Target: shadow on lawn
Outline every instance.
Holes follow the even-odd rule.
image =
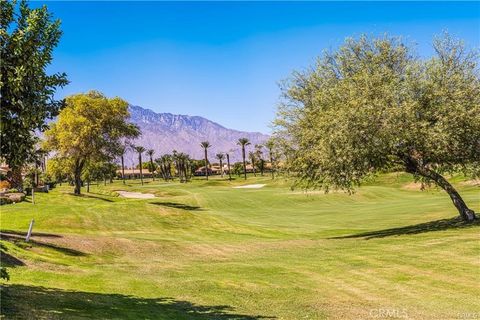
[[[369,239],[413,234],[417,234],[436,231],[441,231],[453,229],[459,229],[476,227],[480,227],[480,220],[478,219],[471,223],[464,223],[461,219],[457,217],[458,218],[444,219],[438,220],[404,227],[394,228],[362,233],[351,235],[329,238],[332,239],[361,238]]]
[[[73,249],[56,245],[51,243],[43,242],[38,241],[33,238],[36,236],[42,236],[45,234],[33,232],[29,242],[25,242],[25,237],[24,233],[14,231],[2,230],[0,233],[0,239],[22,245],[23,247],[27,245],[36,246],[45,248],[49,248],[60,252],[67,255],[74,256],[86,256],[87,254],[83,252]],[[47,234],[47,237],[54,235]]]
[[[197,206],[192,206],[180,203],[170,202],[153,202],[149,203],[151,204],[168,207],[178,209],[193,211],[201,211],[202,209],[201,207]]]
[[[98,196],[92,195],[91,193],[87,194],[84,194],[76,195],[73,193],[66,193],[69,195],[77,197],[86,198],[95,199],[104,201],[109,202],[114,202],[113,200]]]
[[[36,319],[69,319],[74,318],[97,319],[131,319],[135,318],[142,319],[217,319],[221,320],[232,319],[243,320],[272,319],[276,317],[254,316],[236,314],[231,306],[207,306],[197,305],[187,301],[181,301],[170,298],[140,298],[118,294],[106,294],[71,291],[21,285],[5,285],[2,289],[2,295],[1,314],[8,319],[30,319],[34,314]]]

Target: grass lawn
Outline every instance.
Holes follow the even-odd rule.
[[[73,187],[58,187],[47,194],[36,194],[36,205],[26,202],[1,207],[2,264],[10,266],[11,281],[2,281],[2,315],[7,319],[371,319],[391,318],[428,319],[480,319],[480,224],[465,225],[453,219],[458,215],[447,194],[437,189],[419,191],[405,174],[387,174],[360,188],[354,195],[310,193],[290,189],[287,181],[280,179],[273,182],[267,177],[223,181],[216,177],[207,182],[200,178],[186,185],[176,182],[150,181],[143,186],[137,180],[90,187],[92,192],[77,198],[71,194]],[[467,202],[476,212],[480,212],[480,188],[455,177],[454,182]],[[118,197],[114,190],[155,193],[156,199],[127,199]],[[35,219],[33,241],[26,243],[22,240],[31,218]],[[256,183],[267,185],[260,189],[235,189],[231,186]]]

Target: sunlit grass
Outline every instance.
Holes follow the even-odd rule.
[[[91,192],[81,197],[74,197],[70,186],[58,187],[48,194],[37,194],[35,206],[27,202],[1,207],[1,229],[25,233],[31,218],[35,219],[33,242],[26,244],[10,231],[8,241],[2,241],[7,253],[17,258],[17,266],[10,269],[11,279],[3,290],[2,312],[11,318],[15,314],[26,319],[33,312],[40,318],[192,319],[255,319],[261,316],[283,319],[370,318],[380,309],[393,309],[418,319],[452,319],[466,313],[480,313],[480,241],[478,224],[466,226],[451,219],[457,214],[447,195],[437,188],[421,191],[407,186],[412,180],[404,174],[387,174],[364,186],[351,196],[341,193],[305,193],[289,189],[290,183],[282,178],[272,181],[269,176],[227,181],[212,176],[208,182],[200,178],[188,184],[148,180],[142,187],[139,181],[116,181],[112,184],[91,186]],[[480,208],[480,187],[462,183],[462,178],[454,178],[455,182],[468,204],[478,212]],[[138,191],[158,195],[156,199],[139,200],[117,197],[115,190]],[[265,183],[262,189],[232,189],[233,185]]]

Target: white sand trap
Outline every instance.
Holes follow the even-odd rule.
[[[232,187],[238,189],[244,189],[242,188],[249,189],[257,189],[262,188],[267,184],[249,184],[251,185],[247,185]]]
[[[139,199],[148,199],[155,198],[157,197],[153,194],[136,192],[120,191],[116,191],[121,197]]]

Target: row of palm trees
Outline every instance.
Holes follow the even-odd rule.
[[[262,176],[263,173],[265,161],[262,156],[263,154],[262,150],[263,146],[256,144],[255,147],[255,151],[250,151],[249,154],[250,162],[251,160],[254,175],[256,176],[255,167],[255,163],[257,159],[261,162],[260,167]],[[237,145],[241,147],[242,153],[243,167],[244,179],[247,179],[246,160],[246,147],[251,144],[248,138],[241,138],[237,140]],[[206,178],[208,181],[208,154],[207,150],[212,146],[208,141],[203,141],[200,145],[204,150],[205,170],[206,174]],[[223,167],[223,160],[226,155],[229,175],[229,179],[231,180],[229,153],[220,153],[215,155],[220,163],[220,168],[224,168]],[[270,162],[273,167],[273,150],[274,146],[273,141],[269,140],[265,145],[269,151]],[[274,177],[274,171],[272,166],[271,175],[272,173],[272,180]],[[223,169],[221,170],[222,178],[223,176]]]
[[[189,180],[188,168],[191,161],[190,157],[184,153],[179,153],[174,150],[172,155],[165,155],[155,160],[162,176],[166,180],[171,179],[171,169],[173,163],[182,183]],[[140,174],[141,184],[144,185],[143,176],[143,169],[142,154],[149,155],[150,169],[151,173],[155,171],[155,166],[153,157],[156,152],[152,149],[148,150],[142,146],[129,145],[138,155],[138,159]],[[254,151],[250,151],[248,156],[252,164],[254,176],[256,176],[255,168],[256,160],[260,160],[260,166],[261,174],[263,174],[265,160],[263,158],[262,145],[257,144]],[[247,159],[246,149],[251,143],[248,138],[239,138],[236,144],[241,147],[244,179],[247,179],[246,159]],[[224,175],[223,166],[223,162],[226,158],[227,162],[229,180],[231,180],[230,159],[228,151],[227,153],[218,153],[214,156],[219,160],[222,178]],[[208,149],[212,146],[209,141],[203,141],[200,144],[204,151],[205,172],[206,180],[209,179],[208,162]],[[273,142],[268,140],[265,146],[269,151],[269,159],[272,166],[271,174],[274,179],[273,160]],[[123,182],[125,185],[124,157],[126,146],[121,151],[121,156],[122,176]],[[153,174],[153,180],[155,180],[155,175]]]

